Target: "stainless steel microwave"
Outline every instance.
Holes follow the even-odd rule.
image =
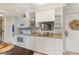
[[[54,30],[54,21],[50,22],[41,22],[39,23],[40,25],[41,30],[46,31],[50,31]]]

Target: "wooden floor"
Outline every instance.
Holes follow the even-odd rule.
[[[5,53],[2,54],[9,55],[33,55],[34,52],[30,50],[17,46],[16,45],[13,49]]]
[[[34,53],[35,52],[15,45],[15,47],[11,50],[4,53],[2,53],[3,55],[37,55],[37,54]],[[67,51],[63,53],[63,55],[79,55],[79,53],[75,53],[75,52]],[[0,42],[1,43],[1,42]],[[38,55],[39,55],[39,54]]]
[[[67,51],[63,54],[66,55],[79,55],[79,53],[71,52],[72,51]]]
[[[1,55],[33,55],[34,53],[34,51],[29,50],[15,45],[13,49],[4,53],[1,53]],[[0,43],[2,43],[1,41]]]

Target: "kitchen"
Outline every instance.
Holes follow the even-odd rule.
[[[28,27],[27,28],[23,26],[20,26],[23,24],[15,23],[18,24],[19,24],[17,28],[19,29],[16,31],[20,31],[15,37],[15,39],[19,42],[15,43],[15,42],[13,43],[17,45],[25,48],[28,49],[35,51],[35,53],[46,54],[63,54],[63,50],[64,52],[63,47],[63,37],[60,31],[58,30],[61,30],[63,25],[60,23],[58,24],[61,24],[57,27],[56,26],[55,24],[54,26],[55,17],[55,12],[53,11],[56,11],[50,8],[49,10],[45,9],[46,10],[42,9],[45,11],[40,10],[40,11],[38,10],[34,13],[35,12],[31,12],[34,14],[30,14],[30,17],[27,12],[26,17],[28,17],[29,20],[31,17],[32,21],[30,20],[26,21],[30,24],[26,26]],[[59,22],[63,21],[62,20],[61,17],[63,16],[61,15],[62,11],[61,13],[62,8],[60,8],[57,10],[59,14],[56,14],[59,18],[59,20],[61,19],[61,21],[58,21]],[[36,22],[34,24],[36,24],[36,26],[32,26],[33,24],[31,25],[29,22],[29,21],[32,22]],[[24,43],[22,44],[18,41],[21,41],[20,38],[21,40],[23,36],[24,40]],[[24,32],[22,35],[23,30],[27,30],[27,31],[24,35]],[[54,27],[58,28],[57,30],[55,29],[54,28]],[[22,23],[23,19],[22,19],[21,23]],[[41,18],[41,20],[38,19]],[[36,20],[35,19],[36,16]],[[36,12],[36,15],[35,14]],[[19,20],[20,22],[20,19]],[[24,22],[23,23],[24,25]],[[49,27],[51,28],[48,28]],[[54,31],[55,30],[57,31]],[[56,36],[58,37],[55,37]]]
[[[0,8],[2,8],[2,10],[0,10],[4,13],[1,14],[3,18],[4,22],[4,34],[1,36],[5,38],[2,39],[2,43],[3,42],[11,43],[12,44],[28,50],[32,50],[33,51],[33,55],[62,55],[67,53],[65,52],[70,50],[71,51],[69,48],[67,50],[66,47],[66,37],[64,36],[67,36],[67,32],[65,30],[65,21],[64,21],[67,17],[67,15],[65,18],[65,14],[66,16],[67,14],[68,11],[69,13],[68,8],[70,8],[72,4],[57,3],[53,4],[54,3],[43,4],[45,5],[36,4],[28,3],[24,4],[20,3],[15,3],[11,4],[13,3],[9,4],[8,3],[4,4],[0,4],[1,5]],[[5,9],[8,7],[9,7],[9,9]],[[75,50],[73,49],[72,49],[73,51]],[[76,8],[75,6],[73,7]],[[67,45],[68,48],[69,46]],[[76,4],[73,4],[74,5]],[[1,7],[2,6],[4,7]],[[71,14],[71,11],[70,12]]]

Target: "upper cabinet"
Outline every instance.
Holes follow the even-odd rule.
[[[35,18],[36,16],[35,11],[33,11],[29,13],[30,19],[30,26],[31,28],[35,28]]]
[[[49,22],[50,20],[50,22],[54,21],[54,29],[61,29],[63,22],[63,8],[61,7],[59,8],[53,8],[39,11],[36,11],[36,26],[39,27],[39,22]]]
[[[55,13],[55,10],[51,9],[47,10],[36,11],[36,22],[43,22],[50,21],[54,21],[55,19],[55,15],[54,17]]]
[[[40,26],[39,25],[38,23],[40,22],[44,22],[55,21],[55,10],[53,9],[48,9],[46,10],[36,11],[36,27]]]
[[[63,21],[63,8],[55,8],[55,16],[54,14],[55,18],[54,27],[56,29],[60,29],[62,27]]]
[[[30,27],[30,17],[29,12],[26,12],[26,18],[25,23],[26,21],[26,27]]]

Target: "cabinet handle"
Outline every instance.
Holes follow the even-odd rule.
[[[68,37],[68,33],[69,32],[65,31],[65,36]]]

